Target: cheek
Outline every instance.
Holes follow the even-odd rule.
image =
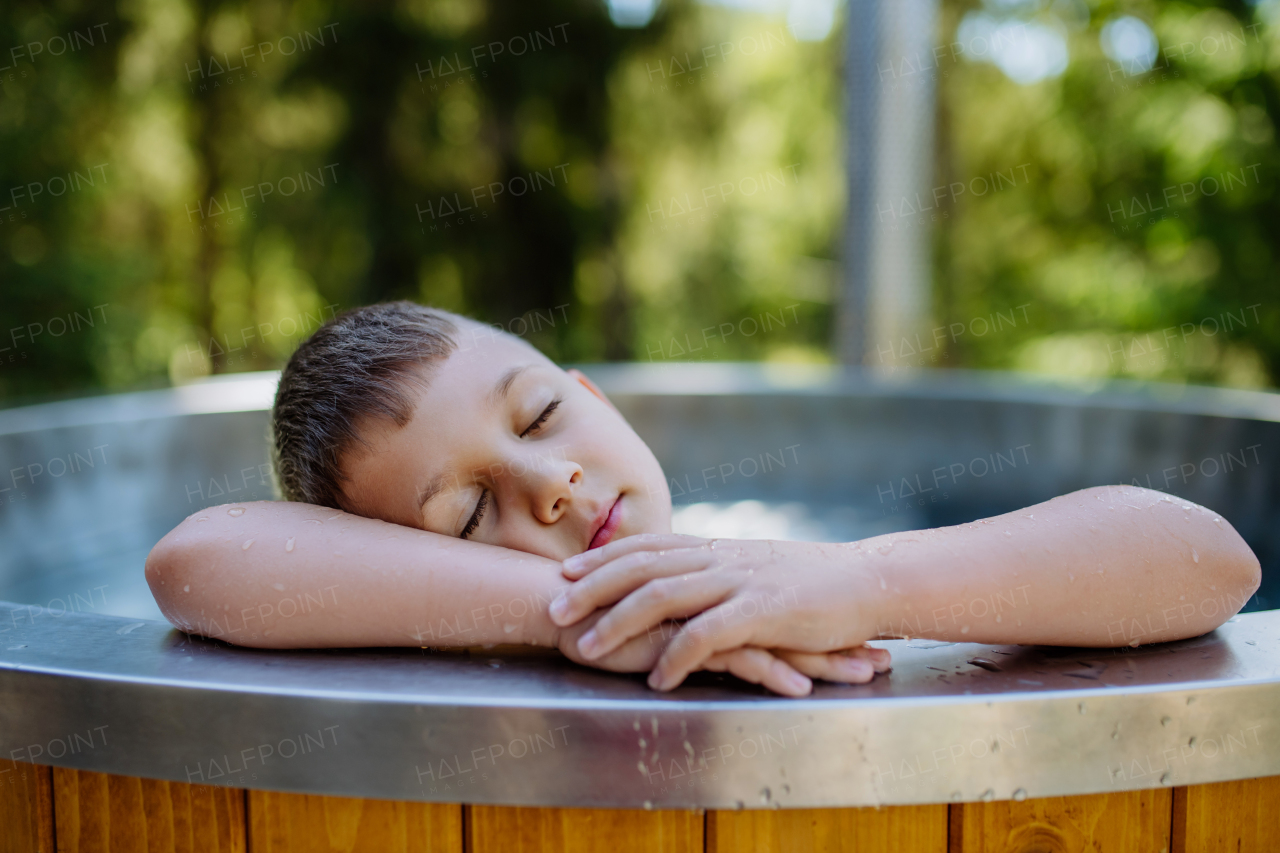
[[[553,528],[545,528],[535,522],[529,517],[505,520],[496,540],[485,543],[558,561],[571,557],[576,552],[568,550]]]

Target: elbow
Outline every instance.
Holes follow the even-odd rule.
[[[1254,595],[1261,585],[1262,571],[1259,560],[1247,543],[1227,520],[1205,509],[1204,514],[1214,519],[1211,523],[1205,518],[1206,543],[1217,558],[1210,562],[1214,585],[1225,586],[1232,601],[1237,603],[1235,613]]]
[[[1260,563],[1250,547],[1224,519],[1222,528],[1212,523],[1203,544],[1211,556],[1207,559],[1201,554],[1200,592],[1204,597],[1197,608],[1197,617],[1205,617],[1198,630],[1188,635],[1195,636],[1216,629],[1241,611],[1260,587],[1262,578]]]
[[[1231,534],[1234,541],[1222,556],[1219,572],[1219,578],[1231,591],[1230,599],[1239,602],[1235,612],[1239,611],[1260,588],[1262,579],[1262,570],[1258,558],[1239,534],[1232,529]]]
[[[201,633],[196,629],[197,615],[189,611],[197,603],[184,596],[184,590],[191,590],[191,568],[198,560],[199,542],[187,532],[188,519],[167,534],[150,551],[144,565],[144,575],[152,595],[165,618],[176,628],[188,633]]]
[[[171,584],[177,581],[176,567],[179,563],[177,551],[170,542],[171,532],[151,549],[144,564],[144,574],[149,588],[160,610],[171,623],[178,627],[171,609]]]

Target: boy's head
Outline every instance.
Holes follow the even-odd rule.
[[[523,340],[467,318],[407,302],[378,304],[344,313],[322,326],[293,354],[282,374],[272,414],[273,458],[282,496],[404,525],[560,559],[629,534],[670,531],[671,503],[664,476],[653,454],[593,383],[577,371],[564,371]]]

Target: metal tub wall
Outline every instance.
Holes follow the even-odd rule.
[[[807,700],[784,700],[723,676],[699,672],[673,694],[654,694],[637,678],[576,667],[553,654],[505,647],[429,653],[416,649],[260,651],[184,635],[162,622],[140,571],[148,549],[177,522],[201,506],[270,497],[265,428],[275,375],[240,376],[169,390],[0,411],[0,756],[0,850],[595,850],[887,849],[923,853],[1064,849],[1272,850],[1280,841],[1280,654],[1276,592],[1279,407],[1273,395],[1153,386],[1045,387],[1009,377],[933,373],[898,378],[728,365],[591,366],[590,370],[663,463],[683,529],[839,539],[975,519],[1088,485],[1140,482],[1218,509],[1246,537],[1264,563],[1264,586],[1242,614],[1206,637],[1135,649],[1073,650],[889,641],[896,667],[866,686],[819,685]]]

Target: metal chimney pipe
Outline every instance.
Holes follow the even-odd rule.
[[[848,191],[841,296],[837,327],[837,354],[844,365],[892,365],[899,339],[916,334],[928,322],[930,309],[931,232],[928,213],[913,212],[932,204],[929,188],[932,182],[936,62],[933,51],[939,0],[849,0],[845,58]]]

